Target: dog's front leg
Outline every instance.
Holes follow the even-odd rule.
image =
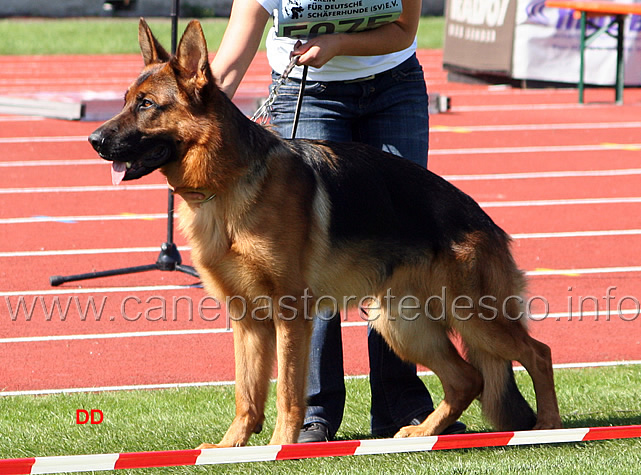
[[[234,420],[219,444],[203,444],[198,448],[232,447],[246,445],[253,432],[259,432],[264,420],[264,410],[273,366],[275,333],[273,321],[259,321],[247,316],[242,319],[232,321],[234,336],[235,368],[236,377],[235,384],[235,391],[236,413]]]
[[[293,443],[297,441],[304,418],[306,407],[306,384],[308,368],[309,351],[312,328],[312,321],[304,316],[302,312],[293,318],[286,316],[276,318],[278,372],[277,389],[277,421],[270,444],[276,445]]]

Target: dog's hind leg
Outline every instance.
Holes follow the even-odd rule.
[[[230,447],[246,445],[252,433],[259,432],[264,420],[264,410],[268,392],[270,377],[273,369],[275,332],[273,321],[258,321],[246,315],[243,319],[232,320],[234,341],[236,382],[235,383],[235,394],[236,412],[234,420],[219,444],[203,444],[198,448]]]
[[[378,329],[390,346],[402,359],[424,365],[433,371],[440,380],[444,391],[444,398],[434,411],[419,426],[408,426],[401,428],[395,437],[410,437],[436,435],[455,422],[463,412],[481,392],[483,383],[480,373],[462,358],[450,340],[446,329],[442,324],[432,321],[423,315],[414,321],[405,321],[402,317],[393,319],[382,318],[373,323],[374,328]]]
[[[301,312],[297,312],[293,316],[283,315],[275,317],[278,368],[277,391],[277,421],[270,444],[275,445],[296,443],[303,423],[306,407],[306,385],[308,366],[310,342],[313,322]]]
[[[485,414],[495,427],[500,430],[554,429],[562,427],[554,385],[551,353],[548,346],[531,337],[523,323],[514,319],[508,320],[499,316],[490,320],[474,320],[456,325],[469,349],[469,360],[481,369],[485,380],[485,387],[482,397],[482,405]],[[537,409],[536,418],[515,384],[511,366],[511,361],[517,361],[523,365],[531,377],[536,395]],[[493,345],[486,345],[489,340]]]
[[[421,360],[420,363],[429,367],[439,378],[443,387],[444,398],[432,413],[428,416],[424,422],[417,426],[407,426],[400,429],[394,438],[437,435],[456,421],[480,393],[482,388],[482,379],[480,373],[462,359],[455,348],[448,340],[447,348],[441,348],[441,353],[430,358]]]
[[[561,428],[562,426],[555,389],[550,347],[526,334],[522,337],[524,341],[523,349],[520,356],[516,358],[527,370],[532,380],[536,395],[537,411],[537,422],[533,429],[554,429]]]

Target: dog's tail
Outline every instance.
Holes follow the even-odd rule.
[[[511,362],[486,353],[475,353],[471,352],[468,356],[472,364],[481,372],[484,382],[483,390],[480,398],[483,414],[496,430],[503,431],[510,431],[529,430],[533,428],[536,422],[536,415],[517,387]]]

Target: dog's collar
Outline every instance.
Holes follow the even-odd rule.
[[[179,194],[183,199],[189,203],[199,205],[206,203],[212,200],[216,195],[209,190],[188,188],[179,187],[172,190],[175,194]]]

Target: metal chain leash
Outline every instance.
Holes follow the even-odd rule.
[[[298,55],[291,57],[290,62],[270,92],[269,96],[258,109],[251,118],[252,121],[264,124],[268,121],[271,111],[271,107],[279,93],[281,86],[286,83],[289,75],[296,65],[298,60]]]

